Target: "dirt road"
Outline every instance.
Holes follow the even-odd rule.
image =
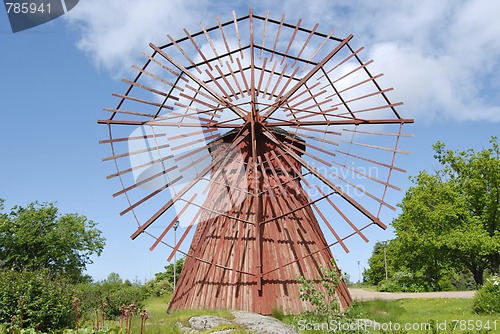
[[[436,292],[410,293],[399,293],[379,292],[369,291],[361,289],[349,289],[352,297],[355,300],[363,301],[364,300],[392,300],[412,298],[464,298],[469,299],[474,297],[475,291],[458,291]]]

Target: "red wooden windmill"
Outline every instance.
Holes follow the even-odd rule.
[[[120,214],[131,213],[138,225],[132,239],[144,233],[155,239],[151,249],[162,243],[171,249],[168,261],[177,251],[185,254],[187,259],[169,309],[190,308],[226,308],[247,310],[267,314],[276,306],[288,313],[298,313],[307,308],[298,298],[297,276],[315,279],[320,275],[319,266],[331,266],[333,244],[347,251],[346,238],[356,235],[368,241],[363,231],[372,224],[386,228],[379,218],[382,208],[394,209],[386,200],[387,191],[399,188],[391,182],[392,172],[405,172],[394,164],[399,148],[403,125],[414,120],[402,118],[394,108],[402,103],[391,103],[387,95],[391,89],[382,89],[376,81],[382,74],[372,75],[368,68],[372,61],[362,62],[360,55],[362,48],[354,50],[349,43],[353,35],[342,38],[318,32],[318,23],[311,29],[285,22],[284,16],[277,20],[251,13],[247,15],[223,22],[207,28],[202,23],[200,32],[190,33],[185,29],[185,37],[175,40],[168,34],[169,42],[163,45],[150,44],[152,51],[143,67],[134,67],[138,74],[133,80],[124,80],[129,86],[124,94],[115,94],[120,100],[116,108],[108,109],[109,118],[98,122],[108,126],[109,138],[100,142],[110,144],[113,154],[104,160],[114,161],[117,171],[107,178],[119,178],[122,189],[113,195],[126,197],[128,205]],[[348,307],[351,299],[345,283],[341,283],[337,291],[342,307]],[[170,235],[177,220],[183,227],[182,237],[172,244]],[[163,231],[153,230],[154,225],[163,225]]]

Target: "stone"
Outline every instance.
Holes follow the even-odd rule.
[[[235,317],[233,322],[244,327],[248,330],[255,333],[264,334],[296,334],[298,333],[293,327],[283,323],[273,317],[260,315],[255,313],[243,311],[233,311],[232,313]]]
[[[215,316],[197,316],[189,319],[189,324],[192,330],[201,331],[209,329],[220,326],[225,324],[229,324],[232,323],[228,320],[224,318]]]

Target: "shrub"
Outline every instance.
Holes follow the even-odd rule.
[[[331,269],[320,266],[319,268],[323,277],[319,277],[315,280],[309,280],[301,276],[297,278],[299,284],[299,298],[304,302],[308,302],[312,307],[312,311],[306,311],[304,315],[313,319],[323,320],[324,319],[338,319],[342,314],[338,297],[336,295],[336,291],[339,284],[343,279],[335,263],[332,260]],[[317,283],[318,281],[324,289],[320,289]]]
[[[55,278],[46,270],[25,272],[11,271],[0,272],[0,323],[5,324],[8,328],[12,325],[17,328],[21,327],[26,328],[30,327],[33,328],[38,324],[40,331],[47,331],[66,327],[73,326],[75,317],[72,304],[73,298],[74,285],[70,284],[65,278],[57,277]],[[15,316],[16,321],[11,320]]]
[[[160,280],[154,279],[145,283],[145,287],[149,296],[160,297],[166,295],[172,294],[173,290],[173,283],[170,282],[166,280]]]
[[[393,275],[390,279],[385,279],[378,284],[377,290],[384,292],[419,292],[428,291],[428,287],[421,283],[412,273],[400,271]]]
[[[473,300],[473,309],[475,313],[484,314],[489,314],[500,313],[500,276],[494,276],[487,280],[481,288],[477,291]]]
[[[80,301],[79,305],[86,320],[94,319],[95,309],[102,311],[104,306],[105,315],[107,319],[120,316],[122,312],[119,308],[123,305],[127,306],[134,303],[138,308],[142,308],[142,303],[148,295],[145,286],[136,283],[132,283],[127,280],[123,282],[117,273],[111,273],[106,280],[90,284],[81,284],[78,288],[77,294]]]

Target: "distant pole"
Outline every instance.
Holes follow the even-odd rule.
[[[173,277],[174,284],[173,288],[175,292],[176,284],[176,251],[174,254],[174,270]],[[174,247],[176,247],[176,242],[177,244],[176,237],[176,231],[179,225],[179,221],[176,221],[173,226],[174,230]]]
[[[360,263],[359,259],[357,262],[358,264],[358,283],[361,283],[362,279],[361,278]]]
[[[385,274],[385,278],[387,281],[388,277],[388,273],[387,262],[387,258],[386,249],[387,241],[385,241],[383,242],[384,248],[384,260]]]

